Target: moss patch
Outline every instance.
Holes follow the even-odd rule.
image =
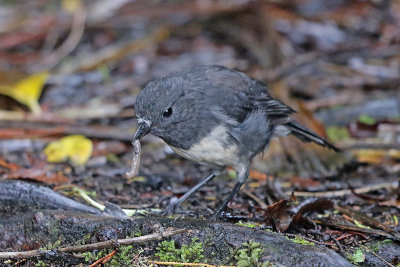
[[[287,237],[286,238],[295,243],[305,245],[309,245],[314,246],[315,244],[316,243],[307,240],[301,237],[297,236],[293,239],[291,239]]]
[[[394,242],[390,239],[386,239],[382,241],[381,241],[371,244],[368,246],[370,250],[371,249],[374,252],[378,252],[381,248],[383,245],[388,244]]]
[[[251,267],[255,266],[266,267],[270,267],[274,266],[271,262],[267,261],[263,262],[261,262],[261,258],[264,253],[264,249],[261,245],[261,244],[256,242],[250,241],[247,242],[242,244],[242,248],[238,250],[235,256],[236,261],[237,259],[236,266],[239,267]]]
[[[204,250],[201,242],[198,241],[198,238],[193,238],[190,245],[184,244],[178,249],[174,240],[168,241],[163,241],[159,243],[156,249],[160,251],[155,254],[161,261],[170,262],[196,263],[205,262],[204,258]]]
[[[242,226],[254,229],[255,228],[258,226],[260,226],[260,224],[252,222],[244,222],[240,221],[235,224],[241,226]]]
[[[357,249],[353,254],[348,253],[347,256],[346,256],[349,261],[354,264],[357,265],[360,263],[363,263],[365,260],[365,255],[361,249]]]
[[[104,265],[106,266],[110,266],[114,267],[121,266],[133,266],[132,262],[134,255],[138,253],[134,250],[132,245],[125,245],[127,246],[122,246],[118,249],[117,253],[113,256],[111,260]],[[97,260],[109,254],[114,250],[112,249],[104,249],[97,252],[86,252],[81,254],[85,257],[85,262],[88,263],[92,263]]]

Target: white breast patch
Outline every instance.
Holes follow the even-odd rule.
[[[201,141],[188,150],[184,150],[171,146],[171,147],[175,152],[183,157],[205,164],[214,164],[224,166],[229,165],[234,167],[237,163],[237,147],[235,144],[227,145],[229,138],[226,127],[222,125],[213,129],[207,136],[200,140]]]

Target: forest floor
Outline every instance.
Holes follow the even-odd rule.
[[[0,226],[0,264],[11,266],[107,265],[160,266],[189,262],[195,266],[260,266],[319,265],[400,266],[400,1],[307,0],[301,1],[104,1],[2,1],[0,6]],[[149,81],[189,67],[202,64],[219,64],[239,70],[266,83],[271,94],[297,110],[296,118],[343,150],[337,153],[309,144],[304,144],[291,137],[273,140],[267,153],[255,158],[248,181],[216,223],[206,220],[231,190],[235,182],[235,172],[230,168],[181,205],[174,216],[165,218],[158,213],[210,173],[210,169],[179,157],[162,141],[153,136],[143,138],[139,175],[132,179],[124,178],[133,156],[131,141],[136,125],[134,105],[137,94]]]

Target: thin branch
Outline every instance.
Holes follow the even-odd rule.
[[[246,195],[254,200],[263,210],[267,210],[268,206],[264,201],[259,198],[254,194],[251,192],[247,190],[243,190],[242,192],[246,194]]]
[[[383,258],[373,251],[371,250],[367,247],[363,245],[361,245],[362,248],[369,252],[382,261],[388,266],[391,267],[396,267],[390,263]]]
[[[329,222],[318,220],[313,220],[313,222],[317,224],[335,228],[340,229],[346,231],[351,231],[364,233],[369,234],[382,236],[390,239],[394,239],[393,235],[390,234],[382,230],[373,229],[361,228],[357,226],[348,225],[337,223]]]
[[[169,265],[175,266],[173,265],[184,266],[196,266],[213,267],[237,267],[235,266],[228,266],[218,265],[214,265],[203,263],[189,263],[175,262],[171,262],[155,261],[151,261],[151,263],[161,265],[166,265],[171,266]]]
[[[75,11],[70,33],[66,40],[58,49],[48,56],[42,60],[41,65],[37,66],[31,66],[32,68],[45,70],[50,69],[56,66],[62,59],[68,55],[75,49],[82,37],[84,32],[87,13],[86,9],[82,7]]]
[[[348,189],[345,189],[341,190],[332,191],[316,192],[311,192],[295,191],[294,193],[296,197],[300,196],[301,197],[341,197],[347,195],[352,194],[352,190]],[[369,185],[364,187],[356,188],[354,190],[357,194],[361,194],[366,193],[380,189],[396,189],[398,185],[397,181],[393,182],[390,182],[373,185]]]
[[[142,243],[155,240],[161,240],[165,238],[185,232],[188,229],[178,229],[176,230],[169,230],[164,232],[151,234],[139,237],[130,238],[124,239],[109,240],[90,244],[75,246],[71,246],[57,249],[57,252],[64,253],[71,253],[73,252],[78,253],[108,248],[117,247],[121,245],[126,245]],[[38,249],[38,250],[25,251],[5,252],[0,252],[0,259],[16,259],[32,257],[39,256],[45,253],[51,252],[51,250]]]
[[[100,259],[91,264],[89,267],[96,267],[98,265],[106,263],[108,261],[116,254],[117,250],[115,250],[113,251]]]
[[[314,239],[299,235],[287,233],[283,233],[284,236],[296,238],[296,237],[302,239],[303,239],[310,242],[324,246],[335,247],[335,244],[332,243],[322,242],[315,240]]]
[[[368,225],[375,228],[380,229],[384,231],[393,236],[396,240],[400,240],[400,233],[388,226],[380,222],[373,218],[360,213],[343,207],[337,206],[335,206],[335,210],[352,217],[350,218],[356,219],[362,222],[363,224]]]

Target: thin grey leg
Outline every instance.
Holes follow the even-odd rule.
[[[166,209],[164,213],[168,213],[173,212],[178,205],[179,205],[188,198],[194,193],[196,192],[208,182],[215,178],[219,173],[220,172],[214,172],[208,176],[203,180],[192,188],[177,200],[170,204]]]
[[[215,213],[209,218],[209,220],[214,221],[218,220],[219,217],[222,212],[237,193],[245,182],[238,181],[235,185],[231,192],[221,205],[219,207]]]

